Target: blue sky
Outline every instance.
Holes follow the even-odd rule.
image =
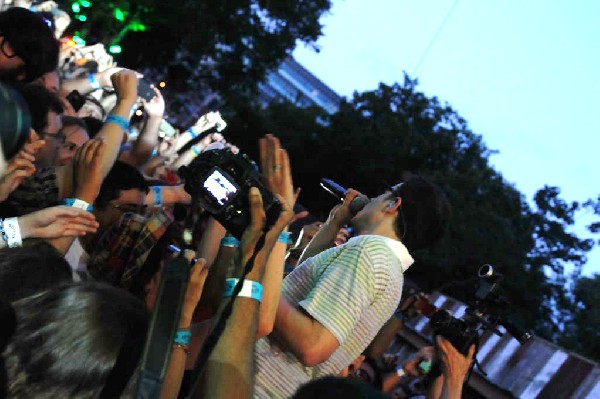
[[[332,10],[322,20],[324,35],[317,43],[322,50],[318,53],[301,45],[293,52],[296,59],[342,96],[350,96],[353,92],[375,89],[379,83],[402,82],[404,70],[420,81],[420,90],[449,104],[469,122],[471,130],[482,135],[488,147],[500,151],[490,159],[493,165],[530,200],[535,192],[545,184],[560,186],[564,199],[581,201],[599,196],[600,131],[600,0],[565,1],[517,0],[334,0]],[[600,272],[600,248],[590,254],[584,273]],[[583,226],[590,216],[580,215],[576,232],[586,236]],[[443,26],[431,48],[434,35]]]

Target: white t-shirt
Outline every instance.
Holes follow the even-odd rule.
[[[333,334],[340,345],[329,359],[313,367],[306,367],[290,352],[283,350],[269,337],[261,338],[256,345],[256,355],[255,398],[280,398],[291,397],[300,386],[308,381],[328,375],[336,375],[353,361],[368,345],[397,308],[401,296],[403,281],[403,272],[415,261],[401,242],[377,235],[363,235],[351,239],[345,244],[325,251],[305,261],[284,279],[281,293],[289,302],[301,308]]]
[[[74,281],[80,281],[89,279],[89,275],[87,271],[87,264],[89,260],[89,254],[85,251],[77,237],[73,242],[66,255],[65,254],[65,258],[71,267],[72,272]]]

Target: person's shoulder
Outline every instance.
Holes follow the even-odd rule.
[[[392,239],[379,235],[361,235],[352,238],[345,244],[351,247],[356,247],[371,248],[375,249],[380,248],[383,250],[389,249],[389,240],[393,241]]]

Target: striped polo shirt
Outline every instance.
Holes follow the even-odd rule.
[[[403,273],[414,261],[405,246],[399,241],[376,235],[362,235],[349,240],[346,244],[326,250],[305,261],[284,279],[282,293],[290,302],[300,307],[332,333],[340,344],[329,359],[313,367],[305,367],[291,352],[281,348],[271,337],[261,338],[256,345],[256,355],[255,398],[290,398],[299,386],[311,380],[328,375],[336,375],[347,366],[365,349],[398,306],[400,300],[403,282]]]

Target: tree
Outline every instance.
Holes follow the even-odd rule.
[[[312,212],[323,216],[334,204],[318,186],[320,177],[329,177],[346,186],[357,188],[367,194],[374,195],[411,173],[422,175],[439,184],[446,193],[453,207],[453,214],[446,237],[433,249],[416,253],[417,262],[407,274],[428,289],[439,289],[464,301],[481,264],[489,263],[506,276],[503,293],[513,304],[508,310],[512,321],[556,342],[563,331],[564,322],[573,314],[565,269],[565,265],[574,265],[578,271],[586,261],[585,254],[593,247],[593,241],[581,238],[569,232],[569,228],[574,222],[574,214],[582,207],[577,203],[568,203],[560,198],[560,189],[546,186],[537,192],[532,205],[488,163],[492,151],[486,147],[481,137],[470,130],[466,121],[448,105],[417,91],[417,81],[406,77],[404,83],[389,86],[381,84],[377,90],[354,94],[352,99],[343,103],[338,113],[330,116],[316,109],[299,109],[290,104],[274,104],[264,111],[247,108],[233,117],[226,133],[228,138],[253,156],[256,139],[266,132],[277,133],[290,153],[296,183],[304,189],[299,201]],[[447,285],[457,279],[457,285]]]
[[[102,42],[107,46],[120,44],[121,52],[115,55],[121,65],[135,69],[145,68],[149,75],[167,81],[167,93],[182,97],[183,93],[192,94],[179,100],[179,109],[171,109],[172,113],[185,110],[209,91],[217,93],[227,102],[232,104],[243,103],[253,92],[268,70],[276,67],[293,49],[298,41],[311,45],[321,34],[320,16],[332,6],[330,0],[279,0],[275,1],[255,0],[187,0],[174,2],[155,0],[71,1],[58,1],[62,8],[71,11],[75,22],[68,31],[77,33],[90,43]]]

